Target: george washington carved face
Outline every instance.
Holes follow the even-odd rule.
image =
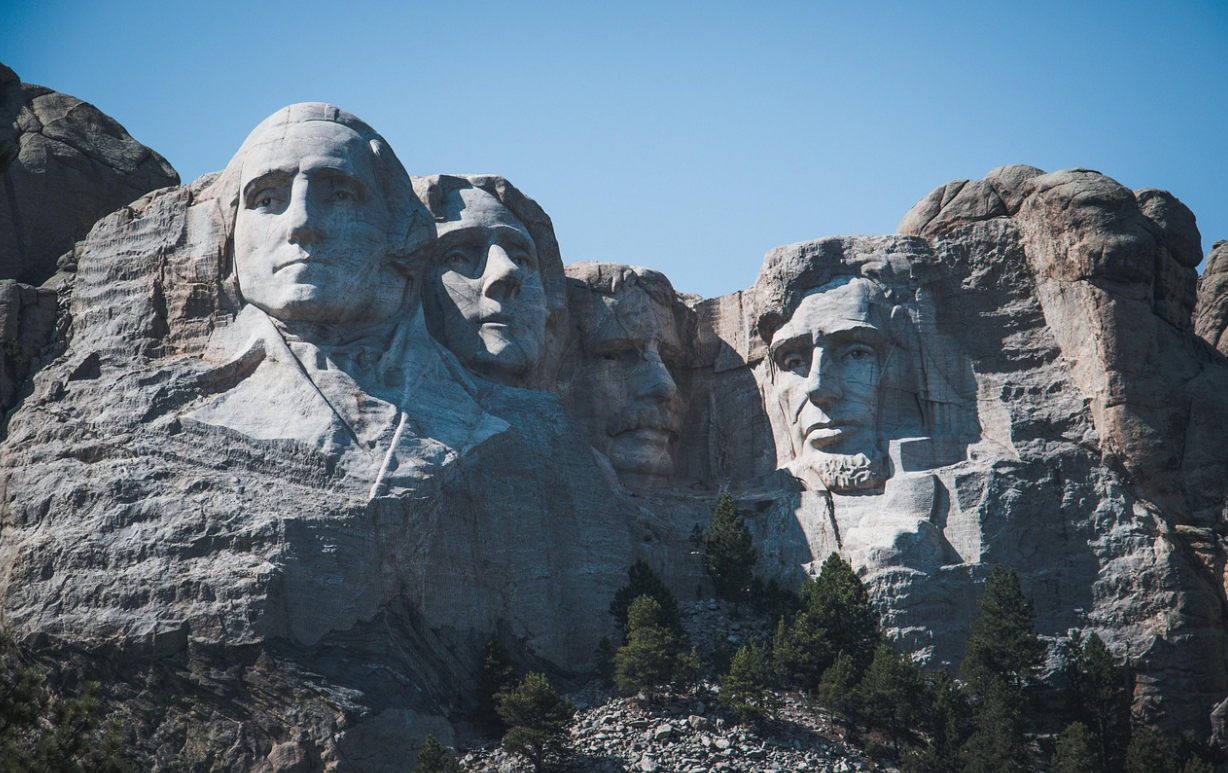
[[[235,266],[243,299],[282,321],[363,325],[389,320],[409,304],[413,282],[403,258],[390,242],[395,216],[378,177],[376,153],[371,143],[349,126],[325,120],[300,120],[271,127],[249,144],[243,161],[234,235]]]

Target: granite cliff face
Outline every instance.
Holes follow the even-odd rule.
[[[1228,449],[1217,436],[1228,420],[1228,362],[1219,350],[1218,273],[1197,277],[1201,241],[1191,213],[1170,193],[1128,190],[1096,172],[1008,167],[941,187],[906,214],[896,235],[829,238],[772,249],[754,286],[713,300],[681,295],[655,270],[605,263],[564,264],[547,214],[499,176],[410,176],[382,137],[358,118],[324,104],[284,108],[256,128],[225,171],[153,193],[101,219],[63,264],[75,269],[59,286],[61,353],[35,374],[1,447],[0,609],[5,627],[75,661],[114,668],[132,720],[159,764],[253,770],[395,770],[423,736],[465,737],[481,642],[494,633],[519,662],[565,679],[583,674],[613,623],[605,612],[631,561],[644,557],[685,598],[706,582],[689,538],[727,488],[756,534],[762,574],[795,585],[835,550],[850,559],[870,587],[897,644],[933,665],[958,662],[980,582],[995,562],[1019,572],[1045,637],[1092,627],[1131,662],[1139,710],[1209,735],[1228,692],[1223,525]],[[172,707],[148,698],[151,684],[183,695]],[[4,307],[54,310],[41,296]]]

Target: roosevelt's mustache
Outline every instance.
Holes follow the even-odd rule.
[[[677,420],[674,412],[665,405],[659,404],[633,404],[621,408],[607,420],[607,432],[611,437],[625,432],[640,429],[656,429],[675,433],[677,428]]]

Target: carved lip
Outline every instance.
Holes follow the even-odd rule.
[[[497,313],[481,318],[481,324],[484,326],[488,325],[508,327],[512,324],[513,320],[511,316],[501,313]]]
[[[617,434],[620,436],[629,436],[646,441],[654,441],[671,442],[677,437],[676,433],[671,430],[663,428],[648,426],[632,427]]]
[[[849,431],[856,428],[856,424],[849,422],[817,422],[807,427],[804,436],[807,442],[822,445],[834,440]]]

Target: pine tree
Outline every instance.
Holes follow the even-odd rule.
[[[724,491],[720,496],[704,538],[704,552],[705,566],[714,583],[717,595],[736,604],[747,598],[753,577],[754,567],[757,557],[750,532],[736,511],[732,496]]]
[[[721,690],[719,696],[720,702],[732,711],[740,722],[760,722],[774,717],[777,706],[776,696],[772,689],[772,667],[768,645],[762,642],[752,642],[738,649],[731,660],[729,672],[720,677]]]
[[[879,617],[871,605],[868,592],[850,564],[833,552],[825,561],[817,578],[804,584],[801,593],[803,607],[814,617],[817,624],[826,630],[833,649],[837,652],[845,652],[851,657],[860,675],[872,660],[876,647],[883,639]]]
[[[816,689],[823,674],[834,661],[835,653],[829,640],[827,630],[816,622],[815,616],[806,611],[801,611],[790,626],[783,618],[778,622],[773,639],[773,658],[779,679],[786,685],[810,692]]]
[[[930,745],[933,749],[933,767],[931,773],[957,773],[961,768],[960,750],[970,731],[971,709],[964,693],[945,668],[931,674],[928,681],[928,704],[926,708],[924,724],[930,735]]]
[[[1003,680],[994,679],[989,682],[988,693],[983,703],[974,714],[974,731],[964,745],[962,751],[966,773],[1023,773],[1032,770],[1033,762],[1025,731],[1025,723],[1017,692]]]
[[[1070,721],[1082,724],[1091,735],[1102,771],[1121,770],[1130,734],[1130,698],[1126,688],[1125,669],[1117,664],[1101,638],[1094,631],[1085,639],[1076,630],[1065,643],[1067,659],[1064,671],[1066,681],[1067,712]]]
[[[617,591],[609,609],[610,614],[614,616],[619,630],[625,634],[627,627],[628,611],[632,602],[640,596],[650,596],[658,602],[664,616],[665,624],[681,636],[685,636],[680,609],[674,596],[670,590],[645,561],[637,559],[628,570],[628,583]]]
[[[858,679],[856,668],[849,653],[842,652],[837,655],[832,664],[824,673],[817,687],[816,694],[819,703],[827,708],[833,719],[839,720],[844,726],[846,736],[852,739],[859,716],[859,697],[856,687]]]
[[[1170,745],[1152,730],[1145,727],[1134,728],[1125,756],[1125,773],[1175,773],[1176,767],[1175,756]]]
[[[493,634],[488,638],[483,647],[478,684],[475,692],[477,701],[477,720],[501,733],[506,727],[497,710],[497,696],[513,684],[515,677],[506,651]]]
[[[1073,722],[1065,728],[1059,737],[1051,763],[1051,773],[1108,773],[1103,765],[1097,741],[1091,731],[1082,722]]]
[[[900,741],[920,721],[922,697],[924,688],[920,672],[908,657],[897,655],[888,644],[880,644],[875,651],[873,660],[867,669],[858,688],[862,714],[867,723],[887,731],[892,741],[893,751],[897,757],[900,752]]]
[[[510,753],[518,754],[526,758],[537,772],[543,771],[560,762],[570,753],[569,731],[577,706],[568,698],[557,694],[542,673],[529,673],[520,683],[497,696],[497,712],[509,728],[503,738],[503,748]]]
[[[973,619],[962,670],[968,681],[975,686],[982,699],[986,696],[990,681],[1001,680],[1014,689],[1018,701],[1025,689],[1032,684],[1046,651],[1045,645],[1038,638],[1032,627],[1032,606],[1024,597],[1018,576],[1000,565],[995,565],[988,578],[984,592],[978,602],[978,615]]]
[[[627,628],[627,643],[615,652],[615,682],[621,690],[645,692],[650,701],[656,692],[671,687],[680,688],[692,683],[698,672],[698,659],[693,651],[688,652],[684,642],[668,625],[668,618],[655,598],[642,595],[629,606]]]
[[[459,763],[448,755],[447,750],[432,734],[428,734],[418,753],[413,773],[462,773],[462,769]]]

